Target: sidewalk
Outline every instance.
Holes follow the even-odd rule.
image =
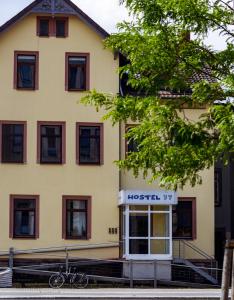
[[[80,290],[74,289],[60,289],[56,290],[50,289],[0,289],[0,299],[87,299],[126,299],[124,300],[136,298],[141,299],[186,299],[212,299],[218,300],[220,297],[220,289],[84,289]]]

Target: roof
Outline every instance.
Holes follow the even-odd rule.
[[[89,26],[89,27],[95,31],[103,38],[109,37],[109,33],[106,31],[87,15],[70,0],[35,0],[16,15],[0,27],[0,34],[8,30],[12,26],[19,21],[31,13],[43,14],[60,15],[58,14],[65,15],[72,15],[76,16]]]

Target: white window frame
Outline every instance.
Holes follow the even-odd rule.
[[[124,253],[123,257],[126,259],[143,260],[171,260],[172,258],[172,205],[168,205],[169,209],[169,210],[162,211],[158,210],[151,210],[151,205],[147,205],[148,209],[146,210],[130,210],[129,205],[125,205],[125,210],[124,208],[123,214],[125,221],[125,230],[123,238],[124,240]],[[153,240],[168,240],[169,242],[169,253],[167,254],[129,254],[129,241],[134,239],[148,239],[148,253],[150,253],[150,241]],[[148,236],[144,238],[145,237],[129,237],[129,229],[130,213],[143,213],[147,214],[148,218]],[[151,224],[151,220],[150,215],[152,214],[168,214],[169,216],[169,235],[164,237],[151,237],[150,234]]]

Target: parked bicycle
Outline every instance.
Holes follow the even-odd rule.
[[[64,284],[65,282],[69,282],[70,284],[76,288],[86,288],[88,284],[89,279],[85,273],[77,272],[72,272],[71,268],[70,268],[64,272],[63,273],[63,268],[60,268],[60,269],[59,273],[53,274],[50,276],[49,281],[49,286],[52,288],[61,288]]]

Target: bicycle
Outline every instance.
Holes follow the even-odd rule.
[[[71,272],[71,268],[69,268],[69,270],[64,273],[62,270],[62,268],[61,267],[59,273],[53,274],[50,276],[49,281],[49,286],[52,288],[61,288],[67,280],[70,284],[77,288],[86,288],[89,280],[86,274],[78,272],[79,273],[74,272],[74,273]]]

